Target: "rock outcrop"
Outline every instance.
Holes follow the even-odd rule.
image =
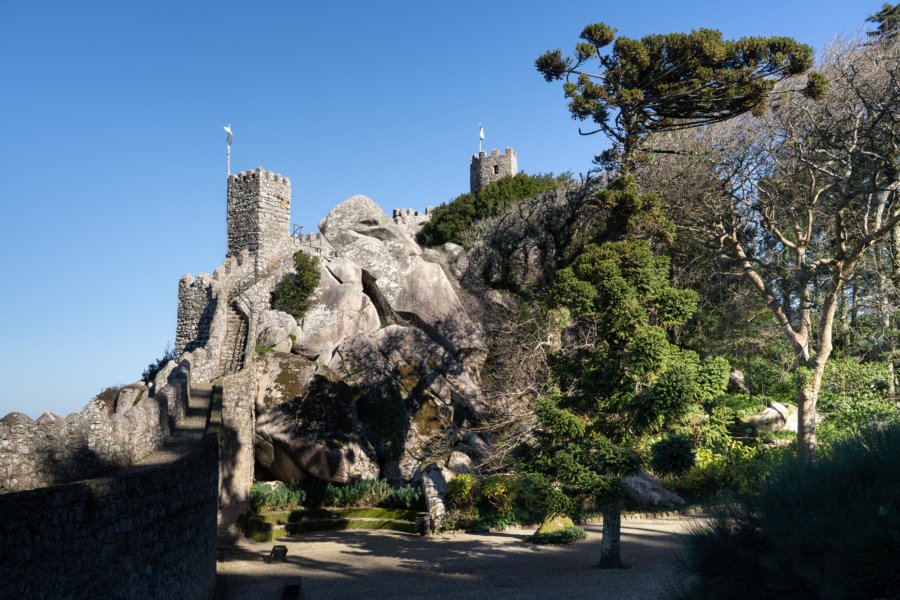
[[[363,435],[356,408],[357,398],[353,390],[328,367],[291,354],[271,353],[258,366],[258,393],[256,404],[255,454],[257,464],[275,478],[285,481],[305,480],[312,477],[335,483],[347,483],[355,477],[377,478],[379,470],[375,453]]]
[[[668,489],[657,479],[644,472],[628,476],[623,479],[623,490],[629,506],[637,508],[646,508],[650,509],[671,508],[682,506],[686,503],[681,497]]]
[[[313,478],[342,483],[356,477],[386,477],[392,480],[419,480],[426,465],[450,466],[453,472],[473,472],[480,457],[486,452],[486,443],[470,431],[458,433],[458,428],[479,423],[489,412],[480,390],[480,370],[488,351],[483,330],[468,315],[457,293],[458,287],[435,257],[426,256],[414,240],[369,198],[356,195],[334,208],[319,226],[331,252],[320,252],[320,282],[311,307],[299,322],[286,313],[267,309],[259,316],[255,342],[266,354],[257,357],[256,442],[257,465],[271,476],[287,481]]]

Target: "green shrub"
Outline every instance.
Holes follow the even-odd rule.
[[[262,482],[254,481],[251,486],[249,497],[251,511],[257,514],[265,512],[289,510],[296,508],[305,500],[306,494],[299,484],[278,482]]]
[[[316,494],[315,503],[328,507],[367,508],[379,507],[384,508],[401,508],[409,510],[420,508],[422,498],[421,491],[417,486],[409,485],[404,485],[394,488],[385,480],[361,479],[346,485],[326,484],[323,490]]]
[[[478,480],[474,475],[468,474],[461,474],[454,477],[448,482],[446,495],[446,499],[451,509],[452,508],[470,512],[474,507],[478,499],[479,491],[479,484]]]
[[[311,306],[313,295],[320,281],[319,258],[299,251],[294,254],[295,273],[287,273],[277,285],[272,293],[271,302],[273,308],[290,314],[300,320]]]
[[[721,395],[726,391],[729,382],[730,372],[730,366],[727,360],[722,357],[712,357],[704,360],[697,374],[698,400],[702,402],[708,402]]]
[[[585,539],[587,535],[584,529],[577,526],[573,526],[546,533],[536,533],[529,537],[528,541],[537,544],[566,544],[579,541]]]
[[[434,209],[430,219],[423,227],[417,236],[419,243],[428,246],[437,246],[449,242],[460,244],[464,241],[464,235],[475,221],[498,215],[507,208],[520,201],[554,189],[571,178],[567,175],[556,177],[552,175],[529,175],[521,173],[511,177],[506,177],[488,184],[476,195],[468,193],[459,196],[448,203],[440,205]]]
[[[684,434],[670,434],[669,436],[653,444],[651,448],[651,466],[656,473],[662,475],[681,475],[693,466],[695,462],[695,454],[691,438]]]
[[[352,483],[343,486],[328,484],[325,488],[322,501],[325,506],[336,507],[376,507],[389,498],[392,492],[390,485],[384,480],[361,479]]]
[[[852,358],[830,360],[827,364],[816,412],[822,416],[823,421],[819,428],[819,435],[826,444],[845,438],[855,436],[862,430],[876,423],[888,423],[900,420],[900,412],[897,404],[886,396],[888,372],[885,363],[865,363]]]
[[[403,485],[392,489],[389,495],[379,506],[386,508],[402,508],[412,510],[421,507],[422,501],[422,495],[421,490],[418,486],[408,485]]]
[[[521,492],[522,488],[521,480],[517,477],[513,475],[496,475],[487,478],[483,483],[481,489],[482,496],[495,510],[501,514],[505,514],[510,513]]]
[[[858,438],[836,444],[831,453],[812,464],[791,460],[780,466],[760,494],[745,496],[689,537],[686,569],[696,583],[685,597],[707,599],[823,598],[860,599],[900,597],[900,572],[897,568],[897,558],[900,554],[900,432],[900,425],[881,431],[868,430]]]

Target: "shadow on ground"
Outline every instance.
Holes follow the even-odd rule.
[[[273,544],[244,540],[231,549],[227,559],[218,565],[220,598],[234,599],[279,598],[284,583],[302,578],[306,600],[341,598],[425,598],[436,600],[471,598],[536,598],[649,599],[663,597],[680,579],[674,561],[681,550],[680,533],[697,518],[624,521],[622,558],[631,568],[627,570],[605,571],[596,569],[600,548],[600,525],[587,525],[588,540],[565,546],[536,546],[523,541],[533,531],[520,529],[494,533],[445,535],[425,538],[380,531],[344,531],[314,532],[273,542],[288,546],[287,562],[270,564],[263,561]]]

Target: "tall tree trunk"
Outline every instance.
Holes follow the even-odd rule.
[[[817,435],[817,418],[816,407],[824,371],[824,367],[830,352],[824,353],[820,352],[813,360],[809,361],[809,367],[803,370],[803,376],[799,377],[797,385],[798,419],[798,456],[802,461],[813,462],[816,457]]]
[[[615,503],[608,506],[604,509],[601,548],[600,568],[616,568],[620,569],[625,567],[621,560],[620,548],[621,546],[621,513],[622,507],[620,503]]]

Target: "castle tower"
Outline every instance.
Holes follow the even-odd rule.
[[[518,173],[516,152],[510,147],[506,147],[503,155],[500,155],[497,149],[493,150],[489,157],[484,151],[472,156],[470,167],[470,192],[474,194],[480,191],[483,187],[492,182],[507,176],[514,176]]]
[[[235,256],[245,249],[256,256],[258,270],[263,270],[275,259],[280,258],[290,241],[290,210],[291,186],[289,178],[267,171],[261,168],[230,175],[228,179],[227,204],[227,227],[228,245],[226,257]]]

